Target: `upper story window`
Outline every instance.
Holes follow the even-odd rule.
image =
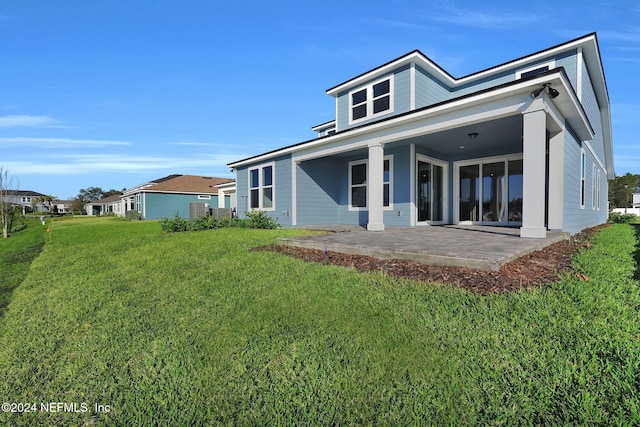
[[[354,123],[388,113],[393,111],[393,75],[384,79],[375,82],[369,85],[349,93],[350,114],[349,119],[349,123]]]
[[[538,64],[537,65],[520,70],[516,71],[516,79],[520,79],[530,77],[547,71],[551,69],[555,68],[555,59],[546,63]]]
[[[274,168],[273,164],[268,164],[249,170],[249,207],[252,209],[271,210],[275,210],[274,203]]]

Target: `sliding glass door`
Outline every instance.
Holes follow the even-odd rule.
[[[522,159],[517,157],[483,159],[473,162],[458,162],[456,166],[457,174],[458,222],[475,223],[492,225],[519,225],[522,220]]]

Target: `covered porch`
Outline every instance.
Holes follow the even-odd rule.
[[[292,226],[315,224],[320,219],[330,222],[362,225],[369,231],[384,231],[387,226],[452,225],[486,225],[515,227],[520,237],[544,239],[549,230],[563,230],[564,155],[567,125],[582,139],[592,138],[592,132],[565,74],[556,72],[553,76],[542,76],[489,91],[465,96],[409,114],[336,135],[335,142],[299,151],[292,156],[294,170],[292,210]],[[552,98],[546,91],[533,90],[548,84],[560,89]]]

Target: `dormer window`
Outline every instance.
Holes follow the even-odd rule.
[[[555,68],[555,61],[551,61],[549,62],[540,64],[524,69],[516,71],[516,79],[520,79],[534,76]]]
[[[393,82],[393,76],[372,83],[365,87],[349,93],[350,111],[349,123],[353,123],[371,118],[388,113],[393,111],[393,96],[392,92]]]

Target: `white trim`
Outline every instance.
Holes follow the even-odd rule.
[[[296,227],[297,223],[297,173],[298,161],[297,163],[293,157],[291,159],[291,166],[292,172],[291,183],[292,187],[291,191],[291,225]]]
[[[415,144],[411,143],[409,147],[410,147],[410,177],[414,178],[410,180],[410,192],[409,209],[410,207],[409,216],[410,226],[416,226],[416,213],[417,209],[416,196],[416,163],[417,165],[416,155]],[[448,176],[447,179],[448,182]]]
[[[416,66],[415,62],[412,62],[410,66],[410,110],[414,110],[416,107],[416,73],[415,66]]]
[[[578,191],[579,197],[579,201],[580,209],[585,209],[586,201],[586,152],[584,148],[581,148],[580,155],[580,168],[579,193]]]
[[[365,181],[361,184],[356,184],[360,187],[364,187],[366,192],[368,189],[369,172],[368,159],[362,159],[360,160],[352,161],[348,163],[348,211],[358,211],[367,210],[367,198],[365,195],[365,206],[362,207],[358,206],[353,206],[352,201],[352,189],[354,186],[352,183],[352,167],[363,164],[365,165]]]
[[[211,200],[211,195],[204,195],[200,194],[196,197],[198,197],[198,200]],[[219,190],[218,195],[220,192]]]
[[[276,194],[275,163],[276,162],[268,162],[256,165],[253,167],[247,168],[248,186],[248,197],[247,210],[276,211],[276,204],[275,200]],[[271,197],[271,207],[264,207],[264,188],[271,188],[272,192]],[[264,169],[271,166],[271,185],[265,187],[264,182]],[[258,207],[251,207],[251,192],[253,190],[258,190]],[[252,187],[251,178],[251,171],[258,170],[258,187]]]
[[[577,75],[576,80],[577,84],[576,91],[579,101],[582,103],[583,96],[582,92],[584,67],[583,52],[582,47],[579,47],[577,51],[576,60],[577,61],[576,68],[576,73]]]
[[[591,182],[592,204],[592,210],[596,210],[596,200],[597,196],[596,191],[596,173],[596,163],[592,161],[592,178]]]
[[[376,80],[363,86],[360,86],[348,92],[348,121],[349,125],[357,124],[372,119],[389,114],[393,114],[394,110],[394,75],[392,74]],[[388,80],[389,82],[389,93],[377,98],[389,96],[389,108],[377,113],[373,113],[374,104],[373,87],[374,86]],[[352,119],[353,110],[352,95],[363,90],[366,91],[366,98],[364,102],[356,105],[366,105],[366,115],[357,119]]]
[[[546,67],[548,69],[543,71],[553,70],[552,69],[556,68],[555,64],[555,60],[551,60],[549,61],[533,65],[523,69],[516,70],[515,73],[515,79],[521,79],[522,75],[523,74],[539,69]]]

